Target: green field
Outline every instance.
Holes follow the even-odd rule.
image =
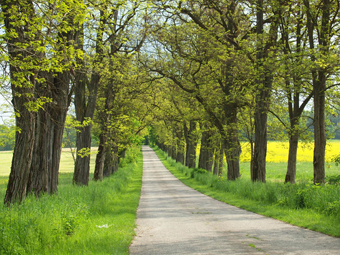
[[[60,167],[60,173],[70,173],[74,171],[74,163],[71,152],[67,149],[63,149],[61,156]],[[3,151],[1,152],[0,153],[0,176],[9,176],[11,164],[12,156],[12,151]],[[90,169],[91,173],[93,173],[95,165],[96,148],[95,150],[94,148],[91,157]]]
[[[266,167],[266,180],[270,181],[281,182],[285,181],[285,177],[287,170],[287,163],[275,163],[267,162]],[[296,181],[299,182],[313,181],[313,162],[298,162],[297,165]],[[340,175],[340,166],[336,166],[335,163],[326,163],[326,177],[329,176]],[[251,163],[247,162],[240,163],[240,167],[241,179],[250,179],[250,164]],[[225,165],[225,167],[225,173],[227,170]]]
[[[0,152],[0,176],[8,176],[10,172],[10,169],[12,157],[12,151],[4,151]]]

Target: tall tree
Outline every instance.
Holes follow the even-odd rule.
[[[83,69],[79,70],[76,89],[75,90],[75,103],[77,120],[81,123],[86,122],[89,124],[83,126],[79,131],[77,135],[77,156],[73,180],[73,184],[84,185],[88,185],[90,168],[90,156],[88,152],[91,148],[91,129],[96,105],[98,89],[102,84],[103,77],[109,70],[103,65],[105,57],[114,58],[115,53],[121,48],[128,51],[125,46],[128,41],[125,32],[131,24],[141,3],[140,1],[114,1],[106,0],[94,6],[99,14],[94,25],[96,33],[94,54],[91,69],[91,73],[89,79],[84,73],[86,63],[82,63]]]
[[[80,24],[84,17],[83,5],[78,2],[73,2],[72,8],[69,2],[44,3],[33,1],[7,1],[3,0],[1,5],[5,21],[6,37],[10,67],[10,72],[13,106],[16,113],[16,124],[18,131],[16,135],[16,143],[14,151],[10,177],[5,199],[5,203],[9,204],[24,199],[28,191],[33,191],[38,195],[42,192],[54,192],[57,188],[60,156],[64,121],[69,102],[69,88],[70,76],[74,59],[73,34],[75,30],[74,24],[70,21],[71,17]],[[51,125],[46,129],[45,125]],[[48,128],[51,133],[46,132]]]
[[[96,30],[95,49],[95,54],[92,66],[92,72],[89,80],[84,73],[85,69],[80,69],[77,73],[75,92],[75,105],[77,121],[84,124],[77,132],[77,141],[76,139],[77,154],[73,179],[73,183],[79,185],[88,185],[90,169],[90,156],[88,152],[91,150],[91,133],[92,121],[95,110],[97,95],[100,79],[101,64],[104,57],[104,32],[106,23],[110,14],[107,9],[108,7],[108,1],[106,1],[98,6],[99,17],[98,20],[98,26]],[[85,63],[82,63],[81,67],[85,67]],[[79,47],[84,47],[83,42]]]
[[[278,3],[274,3],[272,7],[273,12],[268,35],[264,34],[264,5],[263,0],[257,0],[256,5],[256,26],[257,44],[256,67],[257,73],[255,107],[255,119],[254,123],[255,133],[255,142],[252,168],[252,180],[264,182],[266,181],[266,164],[267,142],[267,116],[270,103],[270,98],[273,80],[273,73],[274,71],[272,65],[274,62],[272,61],[275,56],[274,52],[277,40],[279,10]]]
[[[4,203],[9,204],[18,201],[22,201],[25,197],[30,167],[32,159],[32,153],[34,142],[34,134],[35,124],[34,117],[35,113],[29,110],[26,106],[31,100],[32,95],[34,95],[34,88],[30,83],[30,79],[26,76],[29,71],[22,68],[21,65],[28,61],[29,55],[35,53],[26,51],[20,46],[29,40],[30,29],[28,24],[22,26],[19,21],[23,19],[25,13],[30,20],[34,14],[31,1],[1,1],[1,7],[4,15],[8,53],[10,57],[10,70],[11,86],[13,98],[12,101],[16,116],[16,125],[20,132],[16,132],[15,146],[14,150],[10,175]]]
[[[53,193],[57,191],[58,187],[59,166],[61,154],[64,126],[69,105],[71,101],[72,88],[70,86],[72,72],[67,59],[69,56],[60,53],[72,50],[76,40],[78,28],[81,23],[73,21],[77,19],[77,11],[83,11],[83,8],[76,10],[71,8],[76,8],[79,3],[75,3],[75,5],[69,8],[67,13],[64,18],[64,22],[59,25],[60,32],[56,35],[56,50],[61,54],[59,64],[65,66],[61,71],[54,71],[47,73],[46,83],[37,83],[36,88],[36,98],[43,100],[46,96],[51,99],[51,103],[46,103],[44,109],[39,109],[36,116],[35,133],[35,141],[27,191],[29,192],[33,191],[38,196],[44,192]],[[69,51],[68,55],[73,54]]]
[[[282,85],[278,83],[279,89],[285,98],[279,98],[276,96],[275,101],[283,102],[288,106],[283,109],[284,114],[280,116],[280,110],[283,106],[277,103],[271,107],[270,111],[283,125],[284,129],[288,134],[289,146],[287,170],[285,182],[295,183],[297,156],[297,152],[299,141],[303,132],[302,121],[302,115],[305,108],[313,96],[313,92],[309,84],[311,63],[305,55],[306,47],[306,33],[304,17],[306,16],[302,6],[300,2],[296,2],[290,6],[285,7],[286,11],[280,13],[280,24],[279,28],[281,36],[280,48],[282,49],[282,53],[278,53],[278,58],[281,64],[277,71],[278,76],[282,78]],[[286,123],[285,119],[289,119],[289,123]],[[290,68],[294,64],[294,69]]]
[[[323,0],[317,3],[315,3],[305,0],[304,5],[306,9],[306,20],[308,39],[310,50],[310,58],[314,65],[315,68],[311,72],[314,95],[314,157],[313,161],[314,173],[314,183],[324,183],[325,179],[325,151],[326,141],[325,118],[325,95],[327,88],[327,82],[332,76],[336,70],[334,67],[334,51],[336,47],[330,47],[338,40],[335,35],[334,29],[339,26],[338,22],[339,8],[338,9],[339,3],[336,1]],[[330,84],[332,87],[334,84]]]

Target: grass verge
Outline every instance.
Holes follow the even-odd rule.
[[[44,195],[38,199],[30,195],[22,204],[9,207],[1,205],[0,210],[0,254],[128,254],[129,247],[134,235],[136,212],[139,202],[142,180],[142,154],[139,148],[134,151],[130,151],[118,172],[100,182],[91,181],[88,187],[80,187],[71,185],[72,173],[60,173],[58,194],[52,195]],[[4,199],[5,183],[5,177],[1,177],[0,184],[0,197]]]
[[[327,234],[333,236],[340,237],[340,189],[339,185],[333,185],[317,186],[311,185],[307,182],[292,185],[274,182],[260,183],[253,183],[249,180],[242,179],[235,181],[229,181],[224,178],[218,177],[211,174],[204,170],[191,169],[186,167],[167,156],[167,154],[156,148],[156,153],[167,169],[186,185],[200,192],[216,199],[241,208],[280,220],[291,224]]]

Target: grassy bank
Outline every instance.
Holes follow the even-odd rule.
[[[21,205],[14,205],[9,208],[0,205],[0,254],[128,254],[128,248],[132,240],[134,233],[136,213],[139,201],[142,179],[142,155],[138,147],[133,151],[129,151],[121,169],[116,173],[102,182],[90,181],[89,187],[76,187],[71,184],[72,173],[64,173],[60,174],[58,195],[45,195],[38,199],[32,196],[28,197]],[[0,181],[0,197],[3,201],[8,177],[1,176]]]
[[[176,162],[167,156],[163,151],[156,149],[156,152],[166,167],[179,179],[185,184],[195,189],[216,199],[241,208],[274,218],[299,226],[324,233],[334,236],[340,237],[340,185],[334,185],[315,186],[310,184],[309,180],[301,181],[297,184],[284,184],[280,182],[268,180],[266,184],[262,183],[252,183],[249,179],[243,178],[236,181],[229,181],[224,177],[218,177],[204,171],[190,169]]]

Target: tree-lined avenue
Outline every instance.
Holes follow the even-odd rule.
[[[130,248],[130,254],[223,254],[338,254],[340,247],[340,240],[323,234],[293,226],[286,223],[249,212],[213,199],[194,190],[184,185],[167,170],[150,147],[143,145],[143,182],[141,199],[137,214],[137,225],[136,236]]]

